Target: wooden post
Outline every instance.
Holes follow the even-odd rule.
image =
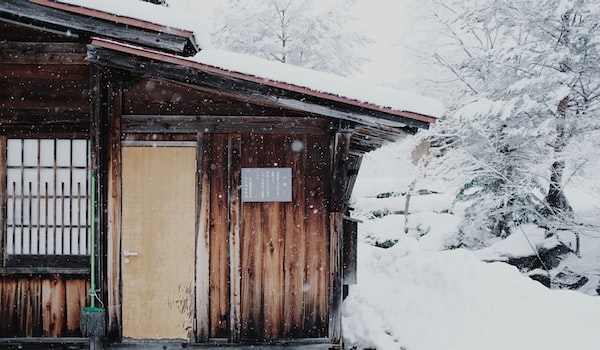
[[[197,210],[198,214],[197,225],[196,265],[196,337],[198,342],[207,342],[209,338],[209,253],[210,241],[209,236],[210,192],[210,184],[208,172],[210,165],[210,136],[202,133],[198,133],[197,138],[198,145],[197,160],[198,197]]]
[[[6,257],[5,244],[4,240],[6,236],[6,214],[7,210],[6,206],[7,196],[6,192],[7,185],[6,181],[7,173],[6,167],[7,153],[6,146],[7,148],[7,137],[3,135],[0,135],[0,204],[0,267],[4,267],[6,264]]]
[[[332,162],[332,178],[330,216],[330,290],[329,313],[329,337],[331,342],[335,344],[341,343],[341,307],[343,299],[342,270],[343,226],[343,214],[346,210],[347,203],[346,199],[348,189],[344,187],[348,178],[348,165],[351,133],[347,132],[340,132],[335,135],[332,149],[333,153]]]
[[[120,209],[121,195],[121,142],[120,121],[122,101],[122,91],[117,88],[113,88],[109,87],[109,139],[108,145],[109,149],[108,162],[108,187],[107,218],[108,222],[107,229],[107,259],[108,327],[108,337],[112,340],[121,340],[121,307],[120,280],[121,276],[120,271],[121,213]]]
[[[229,136],[228,159],[228,178],[229,184],[228,188],[229,208],[229,247],[230,285],[229,340],[234,343],[239,341],[241,337],[241,256],[240,246],[242,218],[241,211],[240,189],[241,187],[241,135],[237,134],[233,134]]]
[[[330,210],[333,212],[337,212],[344,213],[346,209],[347,203],[346,199],[349,195],[346,185],[348,182],[348,171],[350,155],[350,142],[351,132],[339,132],[335,134],[332,149],[333,154],[332,161],[332,188]]]
[[[341,343],[341,309],[343,298],[342,273],[342,258],[341,256],[342,244],[343,218],[342,213],[336,212],[332,212],[330,215],[330,293],[329,320],[329,336],[331,343],[336,344]]]

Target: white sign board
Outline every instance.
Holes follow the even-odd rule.
[[[292,177],[291,168],[241,168],[242,195],[242,202],[292,202]]]

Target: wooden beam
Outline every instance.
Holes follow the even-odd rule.
[[[86,53],[86,49],[85,45],[79,43],[41,42],[9,42],[0,42],[0,61],[3,65],[8,64],[25,65],[30,64],[41,65],[39,64],[58,65],[84,65],[88,63],[85,61]]]
[[[144,115],[123,115],[122,120],[122,131],[129,133],[195,133],[200,130],[204,133],[233,133],[240,132],[244,133],[305,134],[325,134],[331,131],[334,126],[327,119],[316,117],[297,118],[293,117],[234,116],[204,115],[164,115],[160,116]]]
[[[24,1],[20,0],[3,0],[0,4],[0,18],[15,23],[20,23],[43,31],[62,32],[69,36],[98,36],[128,42],[187,56],[195,54],[198,50],[190,32],[172,30],[164,26],[158,26],[151,23],[80,7],[41,0]]]
[[[4,267],[0,268],[0,276],[8,276],[25,275],[29,276],[34,275],[44,276],[49,275],[64,275],[85,276],[89,276],[90,272],[90,267],[40,267],[18,266],[12,267]]]
[[[22,132],[28,135],[35,133],[53,132],[60,134],[67,134],[78,133],[83,136],[87,135],[89,131],[89,115],[87,112],[75,115],[69,115],[70,113],[63,110],[62,115],[58,115],[47,116],[35,111],[28,115],[25,110],[21,113],[9,113],[3,114],[3,110],[0,108],[0,128],[5,134]]]
[[[31,267],[35,266],[44,267],[49,269],[56,268],[85,268],[89,269],[90,261],[90,257],[86,255],[20,255],[12,254],[7,256],[6,261],[6,266],[15,267],[24,267],[28,266]]]

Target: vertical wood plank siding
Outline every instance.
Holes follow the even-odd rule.
[[[26,275],[18,277],[14,276],[6,276],[0,277],[0,336],[5,337],[52,337],[81,336],[80,327],[80,312],[86,301],[89,284],[87,278],[73,277],[62,277],[57,275],[45,276]]]
[[[208,169],[210,168],[210,135],[199,133],[197,136],[198,147],[197,154],[198,188],[197,209],[198,213],[197,228],[196,261],[196,320],[197,324],[196,335],[198,342],[204,342],[208,341],[210,334],[209,328],[210,324],[209,316],[210,308],[209,298],[210,298],[209,264],[210,260],[209,254],[210,248],[209,228],[210,198],[210,185]]]
[[[306,211],[305,219],[306,223],[306,241],[304,252],[306,256],[303,292],[304,296],[304,322],[303,326],[305,337],[327,337],[329,271],[329,259],[328,200],[330,192],[330,174],[329,169],[331,162],[329,144],[329,139],[316,140],[310,136],[306,145],[305,195]]]
[[[240,197],[241,179],[241,156],[242,152],[241,135],[237,134],[233,134],[229,136],[228,153],[228,187],[229,209],[229,253],[230,295],[229,340],[232,342],[239,342],[241,335],[241,321],[240,317],[241,307],[241,244],[240,237],[242,224],[241,201]]]
[[[211,159],[209,172],[211,180],[209,229],[210,235],[210,260],[209,264],[210,282],[209,300],[210,304],[210,331],[211,337],[226,338],[228,334],[229,296],[228,284],[229,279],[228,260],[228,200],[227,196],[228,174],[227,164],[228,156],[228,138],[226,134],[214,134],[211,138]]]
[[[304,248],[306,244],[306,217],[308,209],[304,200],[305,196],[305,182],[304,173],[307,166],[306,152],[292,152],[289,165],[292,169],[293,184],[292,191],[293,204],[286,206],[285,215],[287,219],[285,234],[285,248],[284,276],[285,282],[283,294],[284,298],[284,315],[283,319],[284,327],[284,334],[290,337],[302,337],[304,333],[303,322],[304,316],[303,301],[305,268],[307,259]],[[295,147],[302,145],[307,145],[308,141],[306,135],[293,140]]]
[[[241,278],[241,315],[242,339],[273,339],[303,337],[327,337],[329,291],[329,237],[328,196],[330,192],[329,175],[330,158],[329,137],[322,135],[309,135],[297,136],[244,134],[242,138],[242,167],[291,167],[293,176],[293,202],[243,203]],[[301,143],[303,148],[296,152],[291,149],[292,142]]]
[[[242,272],[241,276],[242,290],[241,310],[242,316],[242,339],[262,339],[264,328],[264,308],[262,294],[263,285],[262,254],[263,237],[262,214],[262,203],[243,203],[242,207],[244,220],[241,236],[242,246]],[[242,138],[242,148],[245,152],[242,156],[242,167],[252,168],[262,166],[264,151],[264,135],[249,135]]]

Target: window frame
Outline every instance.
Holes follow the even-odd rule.
[[[1,208],[0,215],[0,274],[9,273],[38,273],[43,274],[64,273],[87,274],[90,270],[90,226],[91,222],[87,222],[87,254],[9,254],[7,249],[8,239],[8,217],[8,188],[7,177],[8,169],[7,165],[8,157],[8,139],[29,140],[86,140],[87,146],[85,166],[88,179],[93,168],[91,142],[88,133],[77,133],[42,135],[37,134],[25,135],[19,133],[14,135],[0,135],[0,204]],[[96,204],[89,202],[91,189],[89,186],[86,195],[88,200],[87,207],[88,213]],[[88,220],[92,219],[90,214]]]

